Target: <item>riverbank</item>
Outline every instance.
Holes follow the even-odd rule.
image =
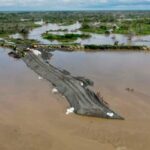
[[[134,51],[141,50],[150,51],[150,47],[146,46],[142,46],[128,45],[88,45],[72,44],[68,45],[70,44],[66,45],[49,45],[48,47],[53,50],[54,49],[66,50],[71,51],[81,51],[79,50],[84,51],[102,51],[100,50],[105,51],[106,49],[106,51],[111,50],[118,51],[125,50],[129,51],[127,50],[131,51],[129,50]]]
[[[41,48],[46,49],[50,51],[55,50],[73,51],[111,51],[109,50],[118,51],[150,51],[150,47],[149,46],[131,45],[98,45],[90,45],[72,44],[41,44],[37,41],[36,40],[32,40],[26,39],[27,40],[17,39],[10,39],[6,40],[2,39],[0,41],[0,46],[5,47],[16,49],[17,47],[22,48],[19,50],[23,51],[24,49],[28,47]]]

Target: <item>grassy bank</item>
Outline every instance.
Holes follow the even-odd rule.
[[[143,46],[129,45],[86,45],[83,47],[87,50],[150,50],[148,47]]]
[[[32,40],[25,39],[27,40],[19,39],[20,40],[16,39],[10,39],[8,40],[0,40],[0,46],[9,47],[13,47],[13,48],[18,46],[25,47],[34,47],[36,45],[37,49],[39,47],[45,49],[53,50],[58,49],[63,50],[74,51],[78,50],[76,51],[91,51],[108,50],[115,50],[113,51],[122,50],[145,50],[150,51],[150,47],[145,46],[131,45],[93,45],[95,44],[91,45],[87,45],[73,44],[75,43],[71,44],[56,44],[52,45],[52,44],[50,45],[40,44],[38,41]]]
[[[150,47],[145,46],[141,46],[127,45],[87,45],[71,44],[60,44],[58,45],[48,45],[47,47],[52,50],[58,49],[62,50],[73,51],[101,51],[106,50],[110,51],[108,50],[121,51],[125,50],[129,51],[127,50],[132,51],[150,51]]]

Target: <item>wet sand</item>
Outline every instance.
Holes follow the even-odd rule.
[[[101,85],[101,78],[99,74],[99,82],[97,77],[91,78],[97,81],[94,89],[96,90],[100,89],[104,97],[113,109],[117,111],[125,117],[126,121],[110,120],[80,116],[72,114],[67,116],[65,114],[68,103],[60,94],[51,94],[52,87],[46,80],[39,80],[37,75],[27,67],[22,61],[18,61],[8,57],[6,52],[0,48],[0,150],[53,150],[61,149],[64,150],[73,150],[77,149],[90,150],[97,150],[101,149],[108,150],[150,150],[150,97],[148,94],[149,87],[147,82],[145,93],[141,89],[145,87],[143,85],[139,91],[138,89],[132,93],[128,92],[124,89],[125,85],[119,81],[117,82],[114,87],[108,84],[104,85],[105,80]],[[116,81],[112,79],[112,83]]]

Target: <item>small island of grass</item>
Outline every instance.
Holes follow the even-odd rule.
[[[78,39],[79,38],[83,39],[90,38],[91,35],[87,34],[75,34],[73,33],[61,35],[49,33],[44,33],[43,36],[43,38],[50,40],[58,40],[60,42],[72,42]]]

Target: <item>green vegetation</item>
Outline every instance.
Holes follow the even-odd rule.
[[[107,26],[103,24],[103,25],[96,26],[87,24],[86,22],[86,24],[84,23],[80,29],[80,31],[93,33],[104,34],[108,33],[108,27]]]
[[[17,46],[20,50],[21,47],[21,49],[30,46],[28,47],[33,46],[39,44],[39,42],[34,40],[24,39],[8,39],[6,40],[0,40],[0,46],[5,47],[6,47],[16,50]]]
[[[16,33],[20,33],[24,35],[23,36],[27,35],[30,30],[36,27],[39,27],[39,25],[36,25],[34,22],[33,18],[29,18],[29,16],[27,15],[23,15],[20,13],[0,13],[0,37],[8,37],[8,35]]]
[[[0,12],[0,37],[1,37],[17,45],[23,45],[21,46],[32,45],[38,43],[37,41],[25,39],[21,40],[22,39],[13,39],[7,36],[16,33],[21,33],[25,37],[27,36],[29,31],[34,28],[41,26],[34,22],[43,20],[46,23],[56,23],[60,25],[69,25],[79,21],[82,25],[80,29],[81,31],[90,33],[107,34],[113,33],[122,34],[126,34],[130,35],[129,38],[133,35],[150,35],[150,11],[85,11],[55,12],[49,12]],[[71,33],[67,33],[68,29],[59,29],[54,31],[50,30],[52,32],[67,32],[63,35],[55,34],[47,32],[42,35],[45,39],[52,40],[57,40],[64,43],[69,44],[75,41],[79,38],[84,39],[90,37],[92,35],[85,33],[79,34]],[[94,45],[89,46],[89,45],[85,46],[85,49],[98,49],[96,48],[103,49],[137,49],[135,50],[142,48],[139,46],[135,46],[119,45],[117,40],[113,46],[107,45],[102,45],[98,47]],[[74,47],[77,49],[82,49],[84,48],[78,45]],[[1,45],[4,45],[3,41],[1,41]],[[8,45],[12,45],[9,42]]]
[[[102,34],[113,33],[122,34],[126,34],[143,35],[149,35],[150,33],[150,19],[138,19],[140,20],[136,19],[138,20],[118,20],[114,23],[109,23],[111,22],[107,23],[101,22],[96,25],[89,23],[83,23],[81,28],[79,29],[84,32],[88,32]]]
[[[84,45],[85,49],[94,50],[143,50],[143,46],[139,46],[125,45],[85,45],[85,47]]]
[[[38,44],[40,45],[36,44],[41,47],[48,50],[48,51],[59,50],[57,49],[64,51],[106,51],[104,50],[109,51],[113,50],[116,51],[129,51],[127,50],[132,51],[150,51],[150,47],[146,46],[138,45],[124,45],[120,44],[112,45],[104,44],[106,45],[93,45],[95,44],[87,45],[83,45],[76,43],[64,43],[60,44],[56,44],[44,45]]]
[[[49,30],[49,32],[68,32],[68,29],[59,29],[57,30]]]
[[[132,33],[138,35],[146,35],[150,34],[150,19],[141,19],[139,20],[130,20],[130,21],[128,20],[122,21],[119,26],[119,28],[114,30],[115,33],[127,34]]]
[[[43,36],[43,38],[50,40],[57,40],[61,42],[72,42],[78,39],[79,38],[86,39],[84,38],[88,38],[91,36],[88,34],[72,34],[74,33],[68,34],[60,35],[49,33],[44,33]]]
[[[42,20],[47,23],[55,23],[63,25],[69,25],[74,23],[78,21],[83,24],[81,28],[81,31],[96,33],[102,34],[104,33],[108,33],[109,29],[113,29],[113,33],[117,33],[126,34],[131,33],[131,30],[134,34],[141,35],[150,34],[150,20],[149,15],[150,17],[150,11],[91,11],[69,11],[71,12],[63,11],[59,12],[53,11],[49,11],[51,12],[9,12],[11,13],[5,12],[1,12],[0,15],[0,37],[5,37],[11,34],[16,33],[28,34],[29,30],[39,26],[39,25],[35,24],[35,21],[39,21]],[[119,28],[116,28],[112,25],[116,24]],[[94,24],[97,23],[99,24]]]
[[[29,39],[14,39],[12,38],[8,40],[16,44],[17,45],[25,46],[25,47],[29,45],[35,45],[39,43],[38,41]]]
[[[65,51],[106,51],[104,50],[108,51],[113,50],[118,51],[116,50],[121,51],[119,50],[123,51],[122,50],[128,51],[126,50],[133,51],[138,51],[136,50],[140,51],[142,50],[146,51],[150,51],[150,48],[146,46],[142,46],[128,45],[118,45],[120,44],[114,45],[88,45],[72,44],[58,44],[52,45],[52,44],[44,47],[48,47],[50,49],[48,50],[53,50],[57,49]]]

